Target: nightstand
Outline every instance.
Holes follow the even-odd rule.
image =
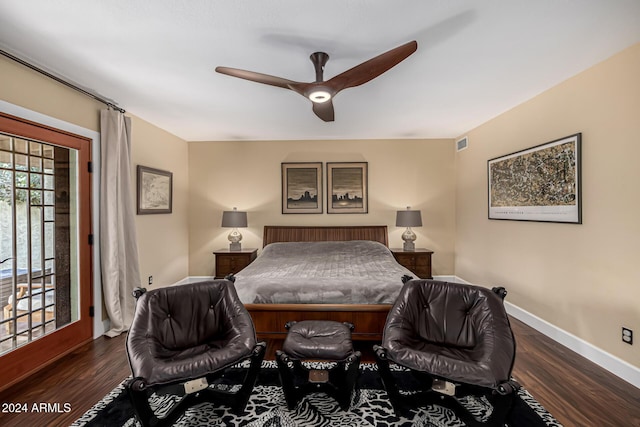
[[[215,256],[215,278],[223,278],[230,274],[235,274],[250,264],[254,260],[256,259],[258,249],[252,248],[248,248],[237,251],[231,251],[228,249],[220,249],[213,252]]]
[[[416,248],[415,251],[405,251],[401,248],[391,248],[391,250],[398,263],[413,272],[418,278],[427,279],[432,279],[431,259],[433,251],[423,248]]]

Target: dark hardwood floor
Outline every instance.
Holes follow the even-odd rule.
[[[565,426],[624,427],[640,427],[640,390],[513,318],[512,325],[517,340],[518,348],[513,375],[535,398]],[[124,349],[125,335],[111,339],[102,337],[84,346],[58,361],[41,373],[0,393],[0,426],[68,426],[130,374]],[[365,361],[373,361],[370,343],[357,343]],[[27,405],[29,413],[6,413],[12,404]],[[267,357],[272,359],[276,349],[280,347],[281,342],[273,340],[268,342]],[[39,408],[41,403],[49,405],[48,410],[53,412],[32,412],[34,403]]]

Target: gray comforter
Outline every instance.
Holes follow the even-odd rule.
[[[267,245],[256,260],[236,275],[235,285],[242,303],[322,303],[345,304],[390,304],[394,302],[402,285],[402,276],[412,274],[409,270],[398,264],[389,249],[378,242],[366,241],[349,241],[345,242],[305,242],[275,243]]]

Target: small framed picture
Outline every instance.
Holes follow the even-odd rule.
[[[137,165],[137,214],[141,215],[148,214],[161,214],[172,213],[172,172],[165,171],[144,166]]]
[[[328,162],[327,167],[327,214],[350,213],[368,213],[368,162]]]
[[[323,213],[322,182],[322,162],[302,162],[298,163],[282,163],[282,214],[319,214]]]

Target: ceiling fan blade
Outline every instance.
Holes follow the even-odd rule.
[[[325,122],[330,122],[334,121],[334,110],[333,105],[331,100],[321,103],[313,102],[313,110],[315,114]]]
[[[259,83],[270,85],[287,89],[291,89],[290,85],[300,83],[294,81],[274,76],[240,69],[219,66],[214,69],[217,72],[231,76],[240,78]]]
[[[307,98],[307,94],[310,89],[314,86],[314,83],[294,82],[292,82],[288,87],[288,88],[297,93]]]
[[[377,56],[358,65],[336,76],[325,82],[325,85],[331,88],[334,94],[344,89],[361,85],[379,76],[401,62],[417,50],[417,42],[414,40]]]

